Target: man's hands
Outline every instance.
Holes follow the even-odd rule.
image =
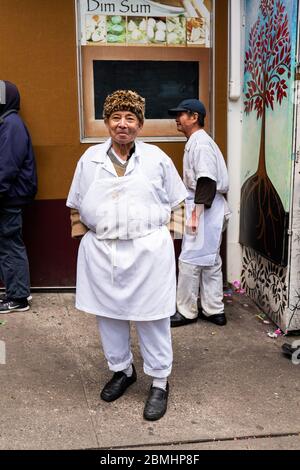
[[[196,235],[198,231],[199,222],[200,216],[204,209],[204,205],[202,204],[196,204],[192,212],[191,217],[187,220],[185,229],[187,234],[190,235]]]

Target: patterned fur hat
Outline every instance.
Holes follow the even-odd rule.
[[[129,111],[135,114],[140,122],[140,123],[144,123],[145,103],[145,99],[132,90],[118,90],[107,96],[104,103],[103,115],[104,119],[108,119],[113,112],[120,111]]]

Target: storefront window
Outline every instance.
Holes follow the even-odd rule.
[[[141,134],[142,140],[171,141],[181,140],[182,136],[178,133],[173,119],[169,119],[166,109],[176,106],[182,99],[196,97],[202,100],[210,111],[210,91],[212,55],[212,34],[213,0],[191,0],[175,1],[169,0],[133,1],[125,0],[110,2],[95,0],[77,0],[77,15],[79,79],[80,96],[81,140],[93,142],[104,140],[107,135],[102,116],[103,103],[106,96],[117,89],[133,89],[146,98],[146,121]]]

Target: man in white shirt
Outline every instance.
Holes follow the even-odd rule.
[[[172,349],[169,317],[176,311],[176,283],[174,247],[167,225],[170,220],[171,211],[186,198],[186,189],[171,159],[160,148],[135,140],[144,123],[145,100],[135,92],[128,90],[119,90],[106,97],[103,115],[110,137],[105,143],[90,147],[78,162],[67,202],[68,207],[79,212],[81,221],[88,229],[80,244],[78,256],[77,273],[76,307],[80,310],[96,315],[104,352],[110,370],[114,372],[112,379],[106,384],[101,392],[101,399],[108,402],[118,399],[130,385],[137,381],[130,344],[130,321],[135,321],[146,374],[152,377],[153,381],[144,410],[144,418],[148,420],[159,420],[166,412],[169,387],[167,380],[172,368]]]
[[[228,190],[228,175],[223,155],[214,141],[203,129],[206,112],[203,103],[196,99],[188,99],[182,101],[177,107],[169,110],[169,114],[175,117],[178,130],[184,133],[188,140],[185,147],[183,163],[184,180],[188,193],[186,204],[187,225],[183,240],[182,249],[179,260],[179,275],[177,293],[177,311],[171,318],[171,327],[181,326],[198,321],[198,297],[200,294],[201,307],[199,317],[220,326],[226,325],[226,318],[224,313],[222,265],[220,254],[220,248],[224,223],[230,212],[224,196]]]

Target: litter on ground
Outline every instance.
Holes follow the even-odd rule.
[[[279,327],[278,329],[273,332],[268,332],[268,336],[271,338],[275,338],[276,339],[278,337],[283,335],[283,333]]]
[[[258,314],[255,316],[265,324],[271,324],[271,323],[267,318],[267,317],[265,313],[262,313]]]
[[[234,290],[234,292],[237,293],[241,294],[245,294],[245,289],[243,289],[241,285],[241,281],[237,280],[236,280],[232,283]]]

